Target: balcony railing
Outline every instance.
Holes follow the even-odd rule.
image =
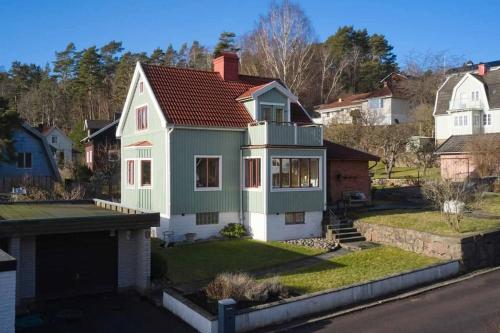
[[[252,145],[290,145],[313,146],[320,146],[323,144],[322,139],[322,129],[321,125],[315,124],[310,124],[304,125],[299,123],[277,122],[259,121],[248,125],[247,144]]]
[[[460,99],[462,100],[454,100],[450,101],[449,106],[449,110],[480,110],[484,108],[484,103],[480,100],[464,99]]]

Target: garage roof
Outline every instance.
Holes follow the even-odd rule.
[[[0,204],[0,236],[13,234],[20,235],[32,235],[62,233],[107,230],[148,228],[159,225],[159,213],[143,212],[123,207],[119,204],[97,200],[78,200],[80,201],[38,202],[25,202]]]

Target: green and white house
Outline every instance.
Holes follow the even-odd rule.
[[[161,213],[161,226],[157,228],[156,235],[161,238],[168,234],[176,240],[184,240],[187,233],[194,233],[196,238],[206,238],[218,235],[220,230],[229,223],[242,223],[253,237],[260,240],[283,240],[321,235],[322,214],[326,205],[326,155],[322,139],[322,127],[314,124],[291,92],[277,79],[239,75],[239,59],[234,53],[225,53],[215,60],[213,72],[141,64],[137,63],[116,135],[121,138],[122,176],[121,186],[122,204],[129,207]]]

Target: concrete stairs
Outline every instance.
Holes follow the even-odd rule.
[[[358,231],[352,224],[353,223],[345,218],[340,217],[335,214],[333,210],[328,208],[324,215],[323,222],[326,227],[325,234],[326,232],[326,238],[341,243],[339,244],[345,243],[362,242],[366,240]]]

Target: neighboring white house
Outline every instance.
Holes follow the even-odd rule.
[[[454,135],[468,135],[494,133],[500,133],[500,61],[494,61],[450,70],[445,81],[439,89],[437,93],[434,111],[435,123],[435,133],[436,141],[439,145]]]
[[[41,134],[45,136],[48,143],[54,150],[54,155],[56,162],[64,161],[64,163],[72,162],[73,158],[73,143],[71,139],[65,135],[65,134],[62,130],[55,126],[51,126],[53,127],[41,129]]]
[[[314,110],[321,115],[321,119],[315,121],[326,125],[330,123],[347,124],[358,123],[380,125],[388,125],[411,122],[412,120],[410,103],[403,90],[400,86],[400,82],[406,78],[398,73],[392,73],[380,82],[384,84],[383,88],[371,92],[352,95],[339,99],[332,103],[320,105]]]

